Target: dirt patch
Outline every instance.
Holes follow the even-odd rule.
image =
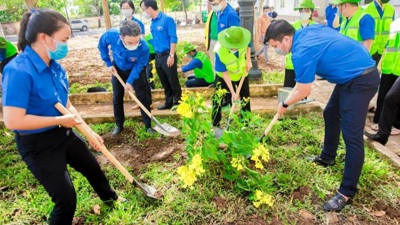
[[[122,165],[133,168],[134,171],[138,171],[148,164],[154,162],[170,162],[174,153],[184,153],[183,140],[178,137],[174,138],[170,137],[159,137],[155,139],[150,138],[142,141],[137,140],[135,132],[130,129],[125,129],[122,134],[116,137],[113,137],[109,134],[103,135],[102,137],[108,149]],[[97,155],[96,157],[100,164],[104,165],[110,163],[108,159],[103,155]]]

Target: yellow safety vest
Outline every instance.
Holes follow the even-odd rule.
[[[231,53],[229,49],[222,46],[221,46],[219,42],[217,42],[215,46],[214,51],[219,57],[221,62],[225,65],[228,73],[232,81],[239,81],[241,78],[245,70],[246,64],[246,55],[247,47],[239,49],[238,50],[239,57],[236,57],[236,55],[232,53]],[[221,72],[216,72],[218,76],[223,77],[223,73]]]
[[[369,14],[374,18],[375,22],[375,37],[370,51],[371,55],[376,54],[374,53],[382,54],[385,48],[385,46],[387,42],[390,31],[390,25],[393,21],[395,11],[393,6],[389,4],[383,4],[383,10],[384,8],[382,19],[380,16],[377,9],[374,1],[373,1],[365,8],[364,12],[368,13]]]
[[[400,76],[400,32],[395,32],[397,33],[392,33],[390,34],[388,39],[388,43],[382,58],[382,74],[393,74],[399,76]]]
[[[294,68],[293,63],[291,59],[292,58],[292,54],[290,52],[288,55],[287,53],[285,60],[286,58],[286,65],[285,63],[286,67],[285,68],[290,70],[294,70]],[[292,25],[293,26],[295,30],[299,30],[303,27],[302,26],[301,20],[299,20],[295,21]],[[315,23],[315,22],[311,20],[310,20],[308,25],[316,24]]]
[[[364,41],[362,40],[359,27],[360,21],[364,15],[366,15],[362,8],[359,7],[357,11],[355,13],[351,18],[349,22],[347,23],[347,20],[348,19],[343,19],[343,21],[341,25],[340,33],[353,39],[360,42]],[[348,25],[346,27],[346,22],[347,24]]]

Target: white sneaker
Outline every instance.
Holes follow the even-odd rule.
[[[395,136],[393,135],[399,135],[400,133],[400,129],[398,129],[394,127],[392,127],[391,131],[391,135]]]
[[[377,131],[379,130],[379,125],[377,124],[372,124],[370,127],[372,130]]]

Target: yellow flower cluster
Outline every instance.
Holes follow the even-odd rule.
[[[253,202],[253,204],[257,209],[260,205],[265,204],[271,207],[273,206],[274,201],[271,195],[269,195],[259,190],[256,190],[255,193],[255,198]]]
[[[239,169],[239,171],[244,169],[244,164],[245,160],[243,156],[239,156],[238,158],[234,157],[233,159],[232,157],[231,163],[232,167],[236,168],[238,171]]]
[[[217,90],[216,91],[215,94],[218,99],[220,99],[226,95],[226,93],[227,93],[229,92],[225,89],[223,89],[219,87],[215,89]]]
[[[256,168],[263,169],[264,167],[262,163],[262,161],[266,162],[268,161],[270,157],[268,149],[262,144],[258,144],[257,148],[253,150],[253,154],[251,158],[255,163]]]
[[[178,175],[180,175],[179,179],[184,183],[183,188],[189,187],[193,187],[192,186],[197,179],[196,175],[197,176],[198,176],[202,175],[205,171],[203,168],[202,163],[202,159],[200,155],[196,154],[192,159],[192,160],[189,165],[179,167],[177,171]]]
[[[177,113],[186,118],[191,118],[193,117],[193,113],[190,105],[185,102],[183,102],[179,104],[177,108]]]

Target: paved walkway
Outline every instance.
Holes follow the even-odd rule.
[[[368,144],[374,148],[379,152],[392,161],[395,166],[400,167],[400,134],[395,136],[390,136],[388,143],[384,146],[377,142],[372,142],[364,136],[364,138]],[[322,108],[324,108],[328,101],[334,87],[334,85],[324,80],[317,80],[313,85],[312,93],[311,93],[310,97],[316,99],[316,103]],[[373,133],[376,131],[372,131],[370,127],[371,123],[371,119],[374,115],[372,113],[368,113],[366,120],[366,125],[365,130]],[[376,100],[377,94],[373,99],[370,104],[375,106]]]

